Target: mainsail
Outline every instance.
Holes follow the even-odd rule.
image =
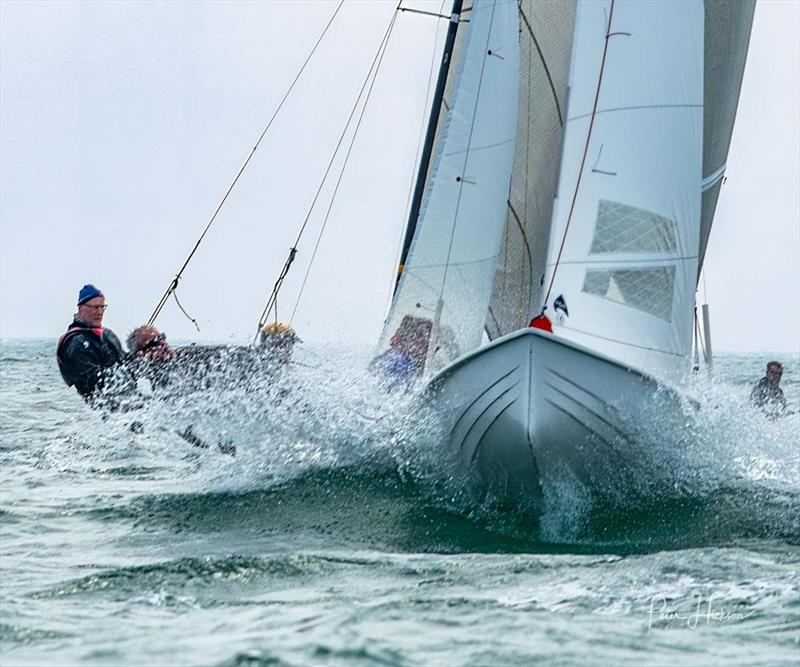
[[[506,204],[514,154],[519,76],[518,12],[516,3],[496,0],[464,7],[455,58],[450,69],[451,80],[443,103],[448,112],[442,116],[417,226],[381,339],[381,347],[403,338],[425,336],[426,341],[408,341],[404,347],[424,356],[425,371],[432,372],[481,343],[506,216]]]
[[[726,164],[742,82],[755,8],[755,0],[705,0],[704,124],[703,181],[701,232],[699,254],[699,269],[702,266],[725,170]]]

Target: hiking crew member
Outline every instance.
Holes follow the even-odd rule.
[[[771,361],[767,363],[766,374],[752,389],[750,399],[752,404],[756,407],[761,408],[770,413],[779,414],[785,411],[786,407],[786,400],[782,391],[779,387],[783,372],[783,367],[781,363],[777,361]]]
[[[301,342],[295,331],[290,325],[279,322],[273,322],[263,326],[260,333],[260,343],[261,349],[267,357],[267,361],[277,367],[282,367],[289,364],[295,344]]]
[[[87,284],[80,290],[78,300],[78,311],[65,334],[61,336],[57,344],[56,355],[62,377],[68,386],[74,386],[80,395],[88,401],[94,392],[103,385],[105,369],[111,368],[123,361],[124,355],[122,345],[117,337],[111,330],[101,327],[106,306],[104,296],[101,291],[91,284]]]

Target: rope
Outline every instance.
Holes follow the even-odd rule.
[[[242,174],[250,162],[258,147],[277,116],[300,77],[337,15],[345,0],[341,0],[335,10],[280,102],[252,149],[250,153],[230,185],[185,261],[156,306],[148,321],[148,326],[152,326],[166,303],[170,295],[174,293],[177,288],[183,272],[192,258]],[[193,321],[197,327],[196,321],[189,317]]]
[[[293,245],[290,250],[289,256],[276,282],[259,319],[258,325],[253,342],[257,342],[258,334],[265,323],[268,313],[272,310],[286,274],[298,250],[298,246],[320,194],[329,174],[360,101],[381,52],[394,24],[401,0],[397,4],[389,25],[378,48],[353,106],[320,183]]]
[[[172,294],[179,308],[183,313],[195,326],[198,332],[200,332],[200,328],[198,324],[196,319],[192,317],[185,309],[180,302],[175,291],[173,291]]]
[[[275,317],[276,323],[278,318],[277,305],[277,296],[290,267],[294,260],[298,251],[294,245],[290,250],[289,255],[274,286],[266,308],[259,322],[259,332],[266,322],[266,317],[270,310],[275,309]],[[259,335],[257,331],[256,337]]]
[[[559,249],[544,301],[543,313],[548,302],[564,247],[566,238],[573,214],[589,148],[595,118],[597,113],[597,109],[605,65],[611,29],[615,0],[611,0],[610,8],[602,58],[592,112],[580,168],[564,232]]]
[[[346,169],[347,164],[365,113],[384,56],[386,51],[393,26],[398,15],[397,10],[393,15],[389,28],[379,48],[379,55],[365,99],[362,107],[334,189],[306,271],[289,320],[290,325],[294,319],[317,253],[334,203]]]

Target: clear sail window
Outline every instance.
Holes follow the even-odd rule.
[[[590,294],[603,297],[611,300],[646,312],[666,320],[671,320],[675,274],[675,266],[629,269],[591,269],[587,271],[584,282],[583,291]]]
[[[677,249],[675,221],[648,211],[617,202],[600,199],[599,204],[595,232],[590,252],[592,254],[609,253],[675,253]]]

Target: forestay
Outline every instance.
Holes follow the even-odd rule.
[[[451,66],[448,111],[442,122],[414,237],[381,339],[381,348],[389,346],[409,317],[416,318],[413,331],[428,338],[409,346],[424,355],[424,372],[431,373],[480,344],[489,303],[505,221],[517,121],[519,64],[517,2],[497,1],[475,2],[459,29],[458,60]]]
[[[690,348],[700,232],[703,146],[704,3],[700,2],[617,0],[579,3],[573,50],[568,117],[548,261],[548,281],[553,279],[550,301],[563,293],[570,316],[558,316],[554,333],[639,370],[672,380],[684,372]],[[573,210],[570,215],[585,149],[587,153]],[[608,33],[608,45],[603,68],[603,55]],[[563,241],[563,254],[555,265]],[[593,110],[599,85],[596,114]]]

